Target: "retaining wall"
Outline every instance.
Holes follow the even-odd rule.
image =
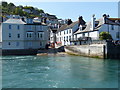
[[[74,54],[79,55],[93,57],[104,58],[106,57],[104,57],[106,53],[105,54],[104,50],[105,52],[104,47],[106,45],[102,44],[96,44],[98,45],[94,44],[96,45],[92,44],[94,45],[86,45],[72,46],[67,46],[65,47],[65,51],[70,54]]]
[[[107,58],[110,59],[120,59],[120,45],[115,45],[114,43],[110,42],[108,42],[107,45]]]
[[[17,50],[2,50],[2,54],[0,55],[36,55],[38,50],[36,49],[19,49]]]
[[[70,54],[80,55],[84,56],[95,57],[107,59],[119,59],[120,61],[120,45],[116,45],[112,42],[106,42],[106,44],[97,44],[85,45],[81,45],[69,46],[65,46],[65,51]]]

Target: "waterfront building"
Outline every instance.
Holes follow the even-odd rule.
[[[104,14],[102,18],[96,20],[95,15],[92,16],[91,21],[86,23],[83,19],[83,17],[81,16],[78,21],[63,25],[57,30],[56,37],[58,43],[61,43],[61,45],[67,45],[76,44],[74,45],[78,44],[80,45],[81,44],[86,44],[90,42],[95,40],[99,40],[99,34],[102,32],[109,32],[111,35],[113,40],[120,40],[120,18],[110,18],[109,15]]]
[[[57,42],[58,43],[62,45],[71,45],[71,40],[75,39],[74,38],[74,32],[76,32],[77,31],[79,26],[81,25],[84,26],[85,24],[85,22],[82,17],[83,16],[79,17],[78,21],[72,22],[69,18],[66,23],[68,24],[63,25],[58,29],[56,34]]]
[[[47,25],[44,25],[40,23],[35,23],[29,24],[31,23],[26,23],[21,19],[16,19],[12,18],[10,19],[9,19],[6,21],[0,24],[1,28],[0,29],[0,42],[2,42],[2,49],[5,50],[17,50],[24,49],[22,50],[27,49],[34,49],[45,48],[46,43],[47,45],[48,39],[48,29]]]
[[[74,34],[75,39],[72,41],[70,42],[74,42],[80,44],[81,44],[85,43],[83,44],[89,43],[89,41],[94,40],[99,40],[99,34],[102,32],[109,32],[111,35],[113,40],[120,40],[120,18],[110,18],[108,15],[104,14],[103,17],[97,20],[96,21],[95,15],[92,16],[91,21],[92,22],[87,22],[84,29],[83,26],[79,26],[79,28]]]

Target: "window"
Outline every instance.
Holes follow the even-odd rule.
[[[33,32],[27,32],[26,35],[27,38],[32,38],[33,34]]]
[[[85,33],[83,33],[83,37],[85,37]]]
[[[61,42],[61,38],[60,36],[60,40]]]
[[[38,38],[43,38],[44,36],[44,32],[38,32]]]
[[[9,29],[11,29],[11,25],[9,25]]]
[[[38,34],[38,39],[39,37],[39,32]]]
[[[20,34],[18,34],[17,37],[20,38]]]
[[[120,32],[116,32],[116,38],[118,38],[119,40],[120,36]]]
[[[29,35],[30,39],[32,36],[32,34],[30,32]]]
[[[11,45],[10,41],[8,44],[9,45]]]
[[[11,38],[11,33],[9,33],[9,38]]]
[[[28,47],[31,48],[32,46],[32,42],[28,42]]]
[[[27,37],[28,39],[29,35],[27,32]]]
[[[114,25],[111,25],[111,30],[114,30]]]
[[[19,24],[17,27],[18,31],[20,28]]]
[[[71,33],[71,29],[70,28],[69,33]]]
[[[67,33],[68,35],[68,31],[67,29]]]
[[[64,36],[64,40],[65,42],[65,38]]]
[[[40,42],[40,46],[42,46],[42,42]]]
[[[66,37],[67,39],[68,42],[68,36]]]
[[[90,36],[88,31],[88,38]]]
[[[71,36],[69,36],[69,41],[71,41]]]
[[[64,33],[65,35],[65,30]]]
[[[41,33],[40,35],[41,39],[43,36]]]
[[[16,46],[19,46],[19,42],[16,42]]]

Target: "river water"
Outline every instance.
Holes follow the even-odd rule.
[[[0,57],[0,58],[2,61],[2,87],[5,88],[117,88],[118,86],[118,67],[119,61],[117,60],[107,60],[91,58],[76,56],[2,56],[4,57]]]

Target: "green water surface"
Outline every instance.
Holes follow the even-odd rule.
[[[118,72],[119,60],[107,60],[91,58],[76,56],[2,56],[4,57],[0,57],[0,58],[2,61],[2,87],[5,88],[118,88]]]

